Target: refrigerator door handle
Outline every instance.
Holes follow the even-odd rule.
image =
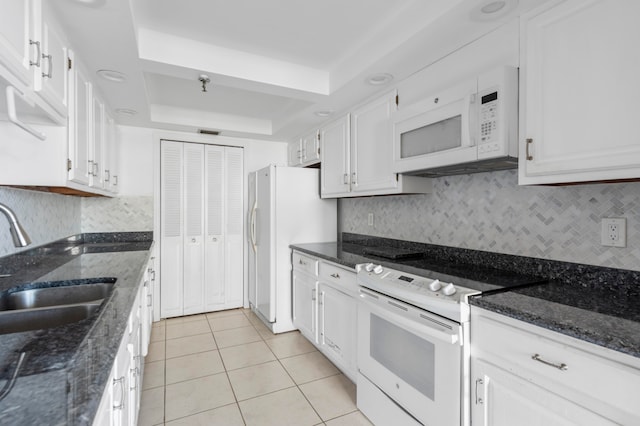
[[[251,225],[250,230],[251,234],[252,246],[254,250],[254,252],[257,251],[257,244],[258,246],[257,237],[257,203],[255,203],[252,209],[251,216]]]

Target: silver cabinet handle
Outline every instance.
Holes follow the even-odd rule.
[[[544,360],[539,354],[535,354],[530,357],[534,360],[544,364],[558,369],[562,371],[564,371],[568,370],[568,366],[564,363],[559,364]]]
[[[93,166],[93,162],[92,160],[88,160],[88,170],[87,174],[90,176],[94,176],[93,173],[94,168]]]
[[[120,384],[121,394],[121,399],[119,404],[118,405],[114,404],[113,407],[114,410],[120,410],[124,409],[125,401],[125,386],[124,382],[125,378],[126,377],[122,376],[118,379],[113,379],[113,386],[117,385],[115,384]]]
[[[93,175],[94,177],[98,177],[99,168],[99,164],[97,162],[93,162],[93,166],[94,170],[93,171]]]
[[[42,72],[42,77],[51,79],[52,77],[53,62],[52,55],[47,55],[43,54],[42,57],[43,59],[47,59],[48,65],[48,72],[46,73]]]
[[[533,156],[530,153],[530,146],[533,142],[533,139],[531,138],[527,138],[526,141],[526,160],[530,161],[533,160]]]
[[[347,184],[349,183],[348,180],[348,174],[345,173],[343,176],[343,184]]]
[[[114,180],[114,186],[117,186],[118,184],[118,176],[116,175],[113,176]]]
[[[105,176],[104,180],[105,182],[109,182],[110,178],[110,172],[107,168],[105,171]]]
[[[156,272],[157,271],[153,270],[151,272],[151,280],[154,281],[155,281],[156,277]]]
[[[148,294],[147,297],[148,301],[147,299],[147,307],[151,307],[152,305],[152,294]]]
[[[37,49],[36,61],[35,62],[30,60],[28,65],[33,66],[40,67],[41,62],[40,59],[42,55],[41,50],[41,45],[39,41],[28,40],[30,45],[35,45]]]
[[[337,279],[340,279],[340,275],[337,273],[333,273],[335,274],[331,274],[330,276]]]
[[[477,379],[475,382],[475,397],[476,395],[475,401],[476,405],[481,404],[483,404],[484,401],[483,401],[482,397],[479,396],[478,391],[478,385],[484,385],[484,383],[483,379]]]
[[[357,172],[353,172],[352,175],[352,184],[356,185],[357,184],[356,173]]]
[[[315,301],[316,299],[316,291],[318,291],[314,288],[313,290],[312,288],[312,301]]]

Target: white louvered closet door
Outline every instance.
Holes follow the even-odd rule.
[[[200,144],[184,143],[184,150],[184,239],[184,299],[183,310],[185,315],[204,312],[204,290],[205,286],[204,273],[204,146]]]
[[[160,293],[161,297],[161,318],[183,315],[183,310],[183,178],[183,143],[162,141],[161,150],[161,232],[160,268],[162,280]]]
[[[243,229],[244,225],[243,202],[243,148],[236,148],[226,147],[225,152],[226,176],[225,194],[226,220],[225,274],[226,278],[225,295],[225,302],[226,308],[239,307],[243,305],[244,272],[243,251]]]
[[[207,185],[205,196],[206,200],[206,229],[205,252],[205,278],[206,282],[205,293],[205,300],[207,311],[219,310],[225,303],[225,266],[224,262],[225,256],[225,231],[225,207],[225,171],[224,156],[225,148],[220,146],[205,146],[205,178]]]

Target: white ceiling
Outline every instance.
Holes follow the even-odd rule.
[[[92,73],[100,69],[117,70],[128,75],[125,83],[115,83],[95,77],[95,81],[111,109],[127,108],[139,111],[133,117],[115,113],[120,124],[190,131],[200,129],[219,130],[221,134],[271,140],[290,140],[327,120],[313,114],[319,110],[333,110],[335,116],[378,92],[387,90],[396,83],[455,49],[492,30],[536,2],[532,0],[507,0],[507,7],[492,20],[482,19],[477,10],[491,0],[137,0],[70,0],[51,2],[71,39],[76,55]],[[383,72],[392,74],[395,79],[384,87],[366,84],[367,76]],[[211,81],[205,94],[197,77],[205,73]]]

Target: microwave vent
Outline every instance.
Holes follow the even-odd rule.
[[[447,166],[407,173],[406,174],[424,177],[438,177],[458,175],[478,173],[493,171],[499,171],[504,170],[517,169],[518,165],[518,159],[515,157],[500,157],[502,158],[497,158]]]

